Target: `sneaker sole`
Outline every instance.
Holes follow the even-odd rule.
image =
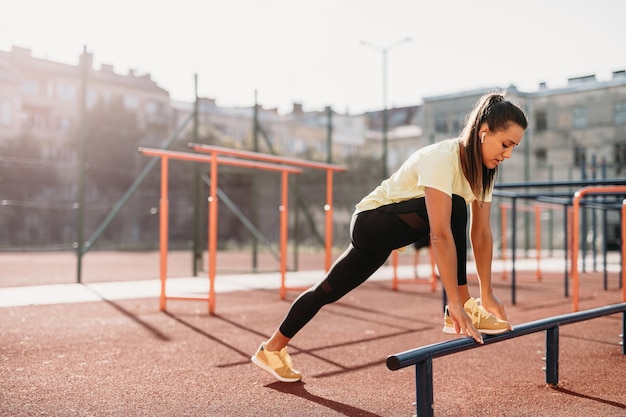
[[[301,380],[301,378],[286,378],[281,376],[277,373],[271,368],[259,360],[256,356],[252,356],[251,361],[260,368],[264,370],[269,373],[277,379],[282,382],[297,382]]]
[[[487,329],[478,329],[479,333],[490,335],[495,335],[504,333],[509,331],[508,327],[507,329],[497,329],[493,330]],[[453,327],[451,328],[447,326],[444,326],[443,331],[444,333],[454,335],[458,335]],[[461,330],[460,334],[462,335],[465,333]]]

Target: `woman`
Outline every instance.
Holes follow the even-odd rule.
[[[294,369],[286,347],[289,342],[316,314],[325,305],[336,301],[368,279],[386,260],[393,250],[407,246],[430,234],[432,249],[448,301],[444,316],[444,332],[455,334],[463,333],[472,337],[479,343],[483,343],[481,333],[494,334],[510,330],[503,304],[494,294],[491,283],[491,267],[493,252],[493,241],[490,223],[490,208],[493,188],[499,164],[510,157],[513,148],[519,145],[527,127],[527,119],[522,110],[499,93],[491,93],[482,97],[470,114],[459,138],[445,140],[425,147],[415,152],[397,171],[357,204],[351,223],[351,243],[320,282],[300,295],[293,303],[284,320],[269,340],[261,344],[251,361],[281,381],[288,382],[300,381],[302,374]],[[466,274],[466,247],[467,205],[471,206],[471,228],[470,235],[480,286],[480,299],[471,298],[468,290]]]

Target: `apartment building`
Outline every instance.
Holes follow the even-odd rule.
[[[551,89],[543,82],[535,92],[521,92],[514,86],[472,90],[453,94],[424,98],[423,110],[418,119],[418,124],[431,142],[458,135],[468,112],[481,95],[489,91],[506,91],[508,97],[518,103],[527,113],[530,124],[520,148],[515,150],[515,156],[503,166],[503,181],[538,181],[580,179],[587,175],[582,168],[592,166],[593,159],[599,168],[604,163],[604,173],[597,176],[615,177],[624,176],[624,167],[626,163],[626,71],[614,71],[609,80],[598,80],[595,75],[570,78],[565,86]]]
[[[256,149],[260,152],[280,154],[326,162],[341,163],[348,157],[362,152],[367,126],[367,115],[352,115],[336,113],[329,108],[319,111],[305,111],[301,103],[293,103],[292,112],[285,114],[279,114],[276,109],[265,108],[261,105],[247,107],[231,108],[219,107],[213,98],[198,98],[198,112],[199,138],[208,143],[217,145],[249,150]],[[193,111],[194,103],[184,102],[171,102],[176,125],[182,124]],[[187,135],[191,134],[192,124],[187,125]]]
[[[0,139],[14,138],[21,134],[32,134],[40,140],[42,147],[52,153],[57,146],[75,136],[79,126],[83,101],[90,110],[100,101],[107,102],[115,98],[122,99],[125,108],[136,114],[138,124],[142,130],[154,127],[169,127],[171,123],[169,93],[154,82],[148,74],[137,74],[132,69],[126,74],[117,74],[112,65],[103,65],[98,69],[93,68],[93,55],[85,51],[79,58],[79,62],[75,65],[55,62],[33,56],[30,49],[13,46],[10,51],[0,51]],[[87,87],[85,97],[83,100],[83,82],[85,78]]]
[[[439,96],[426,97],[417,123],[423,130],[423,135],[433,142],[458,135],[463,126],[466,115],[475,103],[485,92],[506,90],[508,97],[525,109],[530,123],[522,143],[500,169],[498,181],[505,182],[589,180],[607,178],[626,178],[626,71],[614,71],[608,80],[598,80],[595,75],[570,78],[565,86],[551,89],[543,82],[535,92],[521,92],[516,87],[479,89]],[[546,213],[543,219],[549,221],[543,226],[555,232],[545,234],[543,247],[563,248],[565,236],[562,210]],[[617,240],[620,221],[618,212],[608,210],[606,231],[598,222],[596,232],[589,235],[599,249],[605,235],[608,245],[614,247]],[[529,242],[530,215],[523,213],[526,222],[520,221],[518,225],[518,244],[524,247],[535,244]],[[498,226],[500,213],[496,206],[493,216],[493,223]]]
[[[75,159],[75,151],[68,151],[68,144],[75,144],[83,102],[89,111],[98,103],[121,100],[125,109],[135,114],[139,129],[147,136],[140,142],[145,146],[157,146],[193,112],[194,103],[171,101],[167,90],[157,85],[148,74],[138,74],[132,70],[119,75],[110,64],[94,68],[92,54],[85,51],[75,65],[55,62],[33,56],[29,49],[14,46],[10,51],[0,51],[0,140],[6,141],[28,134],[36,137],[48,159]],[[504,88],[509,96],[527,111],[530,123],[522,144],[502,167],[499,178],[503,182],[567,180],[584,178],[621,177],[626,176],[626,70],[612,72],[609,80],[598,79],[593,75],[570,78],[565,86],[556,88],[543,84],[534,92],[519,91],[514,85]],[[382,111],[354,115],[337,113],[329,109],[306,112],[301,103],[294,103],[292,111],[286,114],[262,107],[222,108],[211,98],[200,98],[198,102],[199,137],[202,142],[245,149],[254,149],[256,140],[257,150],[323,161],[329,160],[341,164],[354,155],[376,158],[382,157]],[[387,109],[387,163],[389,172],[393,172],[414,150],[431,143],[458,135],[471,108],[485,92],[503,89],[495,86],[424,98],[421,105]],[[192,123],[187,126],[186,137],[192,138]],[[83,101],[83,80],[86,80],[86,95]]]

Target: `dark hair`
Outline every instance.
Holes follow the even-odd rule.
[[[486,123],[491,131],[505,130],[512,124],[516,124],[526,130],[528,124],[527,119],[522,109],[512,102],[505,99],[503,92],[493,92],[481,97],[468,117],[460,136],[461,145],[466,149],[461,154],[461,166],[473,192],[478,200],[482,201],[487,193],[493,186],[497,172],[497,167],[490,169],[483,165],[480,144],[479,131],[483,123]]]

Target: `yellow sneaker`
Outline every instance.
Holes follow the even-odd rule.
[[[508,321],[501,320],[490,313],[480,304],[480,299],[469,298],[464,305],[464,309],[471,319],[474,326],[480,333],[489,334],[500,334],[508,331],[510,326]],[[454,323],[448,312],[448,307],[446,304],[444,318],[444,325],[443,332],[449,334],[456,334]],[[463,334],[462,329],[460,334]]]
[[[296,370],[294,370],[292,362],[286,347],[283,348],[279,351],[269,351],[264,349],[264,343],[261,344],[254,356],[251,357],[252,362],[259,367],[271,374],[280,381],[285,382],[296,382],[301,380],[302,374]]]

